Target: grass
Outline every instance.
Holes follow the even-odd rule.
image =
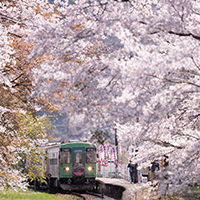
[[[3,190],[5,191],[0,191],[0,200],[70,200],[71,198],[71,197],[64,195],[66,196],[63,196],[59,194],[51,194],[39,192],[31,191],[33,190],[21,191],[16,191],[18,192],[11,190]],[[76,199],[81,199],[77,197]]]

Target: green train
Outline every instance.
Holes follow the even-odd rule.
[[[46,146],[44,149],[47,155],[47,159],[44,160],[45,174],[47,181],[49,190],[60,187],[64,190],[92,190],[95,185],[96,172],[97,168],[96,149],[96,145],[87,142],[77,141],[66,142],[59,144]],[[37,184],[39,183],[34,183]]]

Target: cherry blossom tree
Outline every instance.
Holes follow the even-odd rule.
[[[42,12],[42,5],[40,1],[36,2],[20,1],[10,1],[5,0],[0,2],[0,19],[1,45],[0,52],[1,56],[0,61],[0,92],[1,96],[0,105],[0,169],[0,188],[9,187],[15,188],[24,186],[22,181],[26,176],[25,172],[19,166],[22,164],[29,154],[35,155],[42,154],[38,148],[39,145],[47,139],[46,129],[51,125],[46,117],[41,117],[37,116],[38,108],[45,108],[52,111],[53,106],[43,98],[39,99],[33,96],[33,92],[35,87],[31,71],[46,59],[37,57],[35,60],[30,61],[26,58],[31,52],[34,45],[23,40],[27,35],[31,33],[31,29],[27,27],[30,26],[33,28],[34,23],[31,23],[32,19],[35,23],[39,16],[43,16],[45,14],[44,9]],[[49,17],[51,14],[50,8],[48,9]],[[33,20],[33,15],[37,17]],[[31,174],[32,170],[29,170],[29,174]],[[33,175],[31,178],[35,178]]]
[[[26,62],[32,62],[40,58],[38,66],[31,69],[35,89],[30,95],[40,99],[45,99],[59,106],[61,112],[65,112],[72,118],[82,119],[84,129],[94,130],[106,124],[110,126],[117,123],[118,137],[122,142],[137,145],[139,161],[146,162],[147,166],[151,159],[167,154],[170,158],[168,170],[160,174],[161,178],[168,172],[168,179],[163,179],[164,185],[173,184],[173,187],[168,187],[168,192],[173,192],[178,189],[182,189],[193,181],[199,182],[199,75],[199,47],[200,33],[199,24],[200,4],[194,0],[121,0],[108,0],[97,1],[79,0],[71,2],[55,0],[53,5],[43,1],[34,1],[22,0],[18,2],[20,12],[11,11],[8,5],[1,16],[7,16],[6,12],[9,13],[9,20],[20,19],[20,24],[16,23],[12,26],[2,28],[3,44],[5,53],[2,62],[2,66],[11,59],[10,55],[14,49],[10,47],[10,41],[7,33],[20,35],[20,41],[33,44],[32,50],[27,57]],[[113,38],[115,42],[121,44],[112,46],[105,43]],[[166,192],[166,186],[162,187],[160,192]],[[9,4],[11,1],[3,1]]]
[[[140,160],[149,162],[151,158],[166,154],[170,156],[169,178],[162,182],[176,185],[167,190],[172,193],[178,188],[182,189],[194,180],[199,182],[199,132],[198,128],[199,120],[199,61],[198,57],[199,47],[199,4],[195,1],[172,1],[168,0],[130,1],[85,1],[81,0],[70,5],[61,2],[59,10],[65,17],[66,23],[55,30],[53,35],[44,39],[49,39],[45,53],[50,49],[56,57],[53,61],[42,66],[40,71],[45,72],[52,70],[50,75],[56,79],[53,84],[40,86],[46,88],[45,94],[51,95],[49,99],[60,100],[54,96],[58,86],[63,85],[63,80],[66,84],[65,87],[59,87],[65,96],[59,103],[62,110],[72,114],[80,114],[84,117],[85,127],[87,124],[91,128],[114,121],[124,127],[118,137],[123,141],[138,144]],[[122,44],[121,49],[115,48],[98,55],[88,56],[87,52],[94,44],[94,40],[103,42],[110,37],[116,37]],[[43,48],[40,44],[35,46],[32,57],[42,52]],[[61,64],[64,51],[70,62]],[[45,90],[40,90],[41,96]],[[47,30],[51,32],[50,26]],[[126,132],[127,137],[123,137]],[[77,62],[73,63],[75,58]]]

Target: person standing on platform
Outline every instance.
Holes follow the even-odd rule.
[[[134,183],[137,183],[138,181],[138,170],[137,169],[138,165],[137,162],[134,166]]]
[[[130,183],[132,183],[130,184],[134,183],[134,171],[135,167],[133,163],[132,165],[132,161],[130,159],[128,166],[127,166],[129,169],[131,181]]]
[[[156,180],[157,180],[157,178],[156,171],[160,170],[159,164],[156,159],[155,159],[152,164],[151,169],[151,181],[153,186],[153,181]]]
[[[169,165],[169,157],[166,155],[164,155],[165,159],[164,157],[164,165],[163,165],[165,169],[166,171],[166,169]]]
[[[168,173],[169,159],[170,158],[166,155],[163,156],[165,157],[163,162],[164,162],[163,166],[164,168],[163,172],[164,170],[164,178],[167,179],[168,179],[169,174]]]

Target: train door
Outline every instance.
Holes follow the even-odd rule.
[[[85,170],[85,164],[84,149],[83,147],[74,147],[73,150],[73,176],[84,176]]]

